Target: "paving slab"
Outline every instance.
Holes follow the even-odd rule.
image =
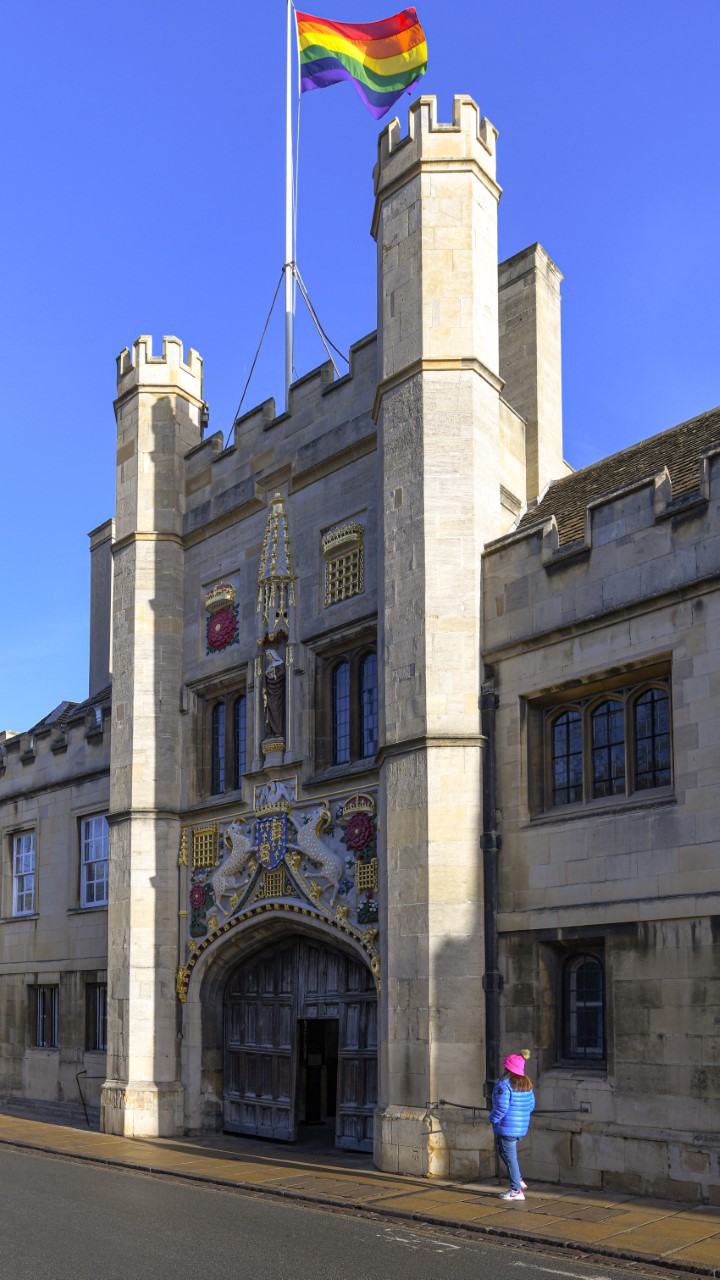
[[[499,1200],[499,1186],[490,1180],[462,1184],[387,1173],[374,1169],[369,1155],[329,1150],[319,1144],[293,1147],[219,1135],[173,1139],[130,1139],[33,1118],[0,1113],[0,1143],[67,1157],[223,1185],[302,1201],[386,1215],[392,1219],[426,1223],[580,1252],[584,1255],[662,1266],[670,1274],[720,1276],[720,1206],[695,1205],[578,1188],[539,1186],[529,1189],[523,1202],[511,1203]]]

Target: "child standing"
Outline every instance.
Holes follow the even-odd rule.
[[[524,1200],[526,1185],[521,1176],[517,1155],[517,1143],[528,1131],[530,1116],[535,1106],[535,1099],[531,1080],[525,1073],[525,1061],[531,1056],[528,1049],[504,1058],[503,1064],[504,1070],[493,1091],[493,1104],[489,1116],[496,1139],[498,1154],[508,1170],[511,1185],[509,1190],[499,1197],[505,1200]]]

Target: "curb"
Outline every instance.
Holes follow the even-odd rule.
[[[146,1173],[157,1177],[211,1186],[323,1208],[341,1209],[364,1217],[382,1217],[397,1221],[426,1224],[440,1229],[493,1239],[532,1244],[543,1249],[564,1251],[581,1254],[586,1259],[600,1258],[656,1268],[681,1274],[720,1278],[720,1268],[694,1263],[678,1264],[665,1257],[581,1242],[537,1236],[530,1232],[473,1223],[456,1223],[449,1219],[429,1214],[355,1202],[260,1184],[171,1170],[146,1163],[121,1161],[110,1158],[72,1153],[15,1139],[0,1138],[0,1146],[44,1154],[101,1167]]]

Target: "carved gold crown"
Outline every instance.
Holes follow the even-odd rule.
[[[225,582],[220,582],[211,588],[206,595],[205,600],[206,610],[212,614],[235,603],[236,595],[236,589],[232,584]]]
[[[375,800],[370,796],[363,793],[358,793],[345,802],[342,808],[342,815],[343,819],[348,819],[358,814],[365,814],[372,817],[375,813]]]
[[[280,799],[275,800],[267,800],[256,808],[255,813],[256,818],[260,818],[264,816],[273,816],[281,814],[291,815],[292,807],[288,800]]]
[[[354,522],[349,522],[328,532],[322,539],[322,550],[324,555],[328,556],[341,550],[348,545],[357,545],[363,540],[364,528],[362,524]]]

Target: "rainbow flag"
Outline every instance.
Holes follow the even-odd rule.
[[[389,18],[371,24],[346,24],[296,12],[300,58],[301,92],[327,87],[343,80],[350,81],[375,119],[381,118],[427,69],[427,42],[414,8],[409,8]]]

